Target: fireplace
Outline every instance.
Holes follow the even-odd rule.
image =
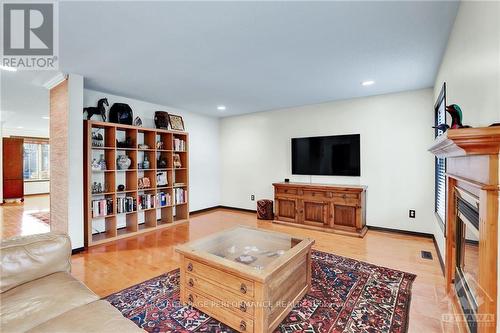
[[[446,291],[462,309],[461,313],[456,315],[453,320],[459,324],[461,331],[484,333],[497,333],[498,231],[500,220],[499,212],[500,168],[500,126],[494,127],[450,129],[436,139],[430,150],[435,156],[446,159],[446,197],[445,268]]]
[[[467,323],[471,332],[477,332],[477,316],[478,306],[481,302],[481,296],[478,273],[479,271],[479,231],[480,226],[479,215],[479,198],[471,193],[455,187],[456,229],[456,262],[454,282],[455,289]]]

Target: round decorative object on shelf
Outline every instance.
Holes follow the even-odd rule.
[[[118,184],[117,190],[120,191],[124,191],[125,187],[125,185],[121,184],[119,186]]]
[[[117,159],[117,169],[120,170],[125,170],[129,168],[131,164],[131,159],[126,155],[120,155]]]

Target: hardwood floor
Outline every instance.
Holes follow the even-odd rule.
[[[432,239],[378,231],[369,231],[363,239],[274,224],[256,219],[255,214],[224,209],[218,209],[213,211],[197,214],[190,218],[190,223],[152,232],[132,238],[124,239],[108,244],[97,246],[73,256],[72,261],[72,274],[99,295],[103,297],[179,267],[179,256],[174,252],[175,245],[206,236],[208,234],[241,224],[314,238],[316,242],[313,249],[337,254],[379,265],[414,273],[417,277],[413,285],[410,313],[409,332],[460,332],[455,324],[442,321],[442,315],[456,314],[455,305],[445,293],[444,280]],[[3,215],[11,218],[16,214],[9,211],[20,207],[3,207]],[[430,251],[433,255],[433,260],[421,259],[420,250]]]
[[[39,212],[48,211],[50,206],[50,198],[48,194],[44,194],[42,195],[33,195],[25,196],[25,200],[24,203],[8,203],[0,206],[0,239],[9,238],[14,236],[35,234],[40,233],[44,233],[49,231],[49,225],[44,223],[29,214]]]

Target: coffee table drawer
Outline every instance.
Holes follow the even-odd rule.
[[[186,273],[197,275],[215,282],[217,284],[223,283],[226,287],[232,290],[239,295],[244,295],[249,297],[253,297],[254,293],[254,286],[253,282],[219,270],[210,267],[202,263],[187,258],[184,261],[185,269]]]
[[[189,304],[231,327],[241,332],[254,332],[253,327],[254,321],[239,314],[234,312],[227,308],[220,306],[219,301],[212,299],[208,296],[206,296],[190,288],[186,288],[186,299]]]
[[[206,279],[187,273],[185,280],[185,285],[188,287],[221,301],[223,306],[226,306],[235,312],[243,315],[252,317],[254,313],[254,301],[246,298],[241,295],[238,295],[225,289],[221,288],[220,284],[215,284]]]

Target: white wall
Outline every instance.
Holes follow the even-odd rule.
[[[25,181],[24,184],[24,195],[43,194],[48,194],[50,191],[50,181]]]
[[[447,104],[458,104],[462,108],[464,124],[476,127],[487,126],[495,122],[500,122],[500,2],[476,1],[462,1],[460,6],[436,80],[434,88],[434,101],[438,98],[443,82],[447,84]],[[443,258],[445,257],[445,242],[443,233],[436,220],[434,233]]]
[[[363,98],[251,114],[226,118],[221,120],[222,197],[221,205],[250,209],[255,209],[255,202],[250,201],[250,195],[255,194],[257,198],[273,198],[273,183],[288,178],[299,181],[367,185],[367,225],[430,233],[434,232],[433,203],[433,157],[427,150],[432,143],[433,103],[432,89],[415,91]],[[290,138],[295,137],[350,134],[361,133],[361,177],[327,177],[291,176]],[[408,209],[416,209],[416,219],[408,218]]]
[[[68,78],[68,101],[69,105],[68,124],[68,159],[69,163],[68,178],[68,195],[68,233],[71,239],[73,249],[84,247],[83,209],[83,127],[81,115],[83,107],[84,81],[82,75],[70,74]]]
[[[154,111],[166,111],[170,113],[181,115],[184,121],[185,129],[189,134],[190,145],[189,149],[190,169],[189,178],[190,176],[190,210],[193,211],[215,206],[220,205],[220,165],[219,142],[219,122],[217,118],[210,117],[189,112],[169,107],[105,93],[85,89],[84,94],[84,106],[95,106],[97,102],[100,98],[107,97],[111,107],[114,102],[127,103],[133,109],[134,117],[138,116],[142,119],[143,127],[154,128]],[[93,119],[100,120],[100,117],[94,115]]]

